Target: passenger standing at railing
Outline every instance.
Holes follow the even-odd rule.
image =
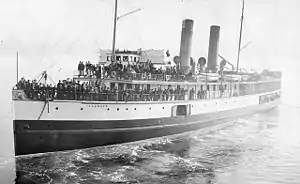
[[[190,91],[190,100],[194,100],[194,96],[195,92],[193,87]]]
[[[87,77],[89,73],[89,65],[87,61],[86,60],[85,66],[86,72]]]
[[[61,81],[60,79],[57,85],[57,99],[61,99],[63,88]]]
[[[171,94],[171,90],[172,90],[169,86],[166,90],[166,101],[170,101],[172,97]]]
[[[52,85],[52,84],[48,85],[47,84],[48,98],[54,98],[55,90],[55,89]]]
[[[77,67],[78,71],[78,76],[81,76],[81,61],[79,61],[78,68]]]
[[[82,92],[81,83],[80,85],[79,80],[76,84],[75,91],[75,100],[81,100],[81,90]]]
[[[100,79],[101,77],[101,67],[98,63],[95,69],[96,70],[95,73],[97,79]]]
[[[81,87],[82,91],[82,99],[85,100],[86,99],[86,95],[87,89],[86,82],[83,82],[81,86],[83,87]]]
[[[150,101],[154,101],[154,97],[155,93],[154,95],[154,90],[156,90],[156,87],[155,89],[151,89],[149,95],[150,93]]]
[[[123,74],[123,66],[120,60],[119,63],[117,65],[117,71],[118,69],[117,75],[117,79],[121,79]]]
[[[84,76],[84,69],[85,67],[82,61],[80,61],[78,65],[79,76]]]

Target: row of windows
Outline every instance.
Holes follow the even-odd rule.
[[[140,61],[140,57],[130,56],[115,56],[116,60],[117,61],[129,62],[127,61],[131,62],[138,62]],[[107,56],[107,61],[111,61],[112,60],[112,56]]]
[[[259,97],[259,102],[260,104],[267,103],[271,101],[273,101],[280,98],[281,95],[279,91],[278,93],[276,93],[265,95]]]
[[[262,83],[252,84],[246,84],[240,83],[239,85],[239,89],[241,90],[261,92],[266,92],[276,90],[281,88],[281,83],[277,81],[277,82]],[[222,90],[223,87],[223,90],[237,90],[238,84],[222,84],[224,85],[216,84],[204,85],[200,84],[202,85],[197,85],[197,90],[204,90],[213,91]],[[143,85],[139,84],[128,84],[130,83],[126,84],[126,89],[136,89],[140,89],[145,87],[148,90],[156,88],[160,86],[163,89],[175,87],[178,89],[183,88],[189,87],[190,90],[192,86],[186,86],[188,85],[182,86],[178,85],[174,86],[170,85],[153,85],[147,84]],[[111,89],[118,85],[118,89],[124,89],[124,83],[110,83],[110,87]],[[196,87],[194,84],[193,86],[194,90]]]
[[[230,89],[230,86],[226,84],[224,85],[218,85],[215,84],[211,85],[206,85],[206,88],[209,92],[210,90],[214,91],[221,90],[222,86],[224,90],[226,90]],[[118,89],[124,89],[124,84],[122,83],[118,83]],[[126,89],[133,89],[133,84],[126,84]],[[134,89],[141,89],[141,84],[134,84]],[[205,85],[204,85],[197,86],[198,91],[200,86],[200,90],[204,90]],[[116,85],[116,83],[110,83],[110,87],[111,89],[115,87]],[[232,89],[237,89],[237,84],[232,84],[231,90]],[[172,85],[164,86],[160,85],[163,89],[167,87],[170,88],[172,87]],[[149,90],[151,89],[151,85],[149,84],[147,84],[146,89]],[[179,90],[181,86],[182,87],[183,86],[178,85],[176,86]],[[194,88],[196,87],[195,85]]]

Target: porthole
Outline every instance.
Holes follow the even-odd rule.
[[[54,108],[57,110],[58,110],[58,107]]]
[[[129,108],[126,108],[126,112],[128,109]]]
[[[119,108],[117,108],[117,111],[119,111]]]
[[[161,108],[164,109],[164,107]]]
[[[151,110],[151,107],[148,109]]]
[[[136,110],[136,108],[133,109]]]
[[[107,112],[108,111],[111,109],[107,108]]]
[[[83,110],[83,108],[79,109],[82,110]]]

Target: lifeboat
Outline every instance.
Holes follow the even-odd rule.
[[[204,81],[207,80],[209,82],[214,82],[219,80],[220,75],[217,73],[200,73],[199,76],[200,79]]]
[[[240,81],[242,78],[242,76],[240,75],[224,75],[223,77],[225,81]]]

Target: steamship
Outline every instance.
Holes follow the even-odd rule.
[[[15,151],[15,155],[21,155],[78,149],[131,142],[172,135],[214,126],[221,124],[222,120],[267,110],[276,107],[280,101],[281,91],[281,73],[274,71],[265,71],[261,73],[253,72],[242,72],[237,67],[227,71],[225,65],[231,63],[223,58],[218,69],[218,50],[220,26],[210,26],[209,50],[207,60],[203,57],[199,58],[198,62],[191,62],[191,46],[194,20],[184,19],[182,27],[180,54],[176,59],[176,64],[183,75],[179,77],[175,75],[165,75],[160,78],[156,76],[143,76],[143,74],[133,74],[129,79],[121,79],[114,77],[106,78],[102,77],[101,84],[112,87],[116,86],[120,89],[145,89],[149,90],[159,88],[163,90],[174,89],[186,91],[179,97],[174,94],[160,95],[159,100],[146,100],[139,98],[132,100],[115,100],[118,98],[110,98],[98,100],[88,99],[77,99],[69,100],[53,98],[47,98],[43,100],[33,100],[28,98],[22,90],[13,89],[13,96]],[[122,61],[131,57],[133,61],[142,59],[141,52],[115,51],[115,33],[114,35],[112,52],[107,57],[107,62],[114,61],[118,58]],[[87,81],[94,86],[97,80],[96,78],[73,76],[74,80]]]

